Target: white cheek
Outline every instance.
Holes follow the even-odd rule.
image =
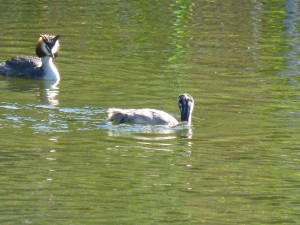
[[[59,47],[58,41],[57,40],[54,46],[53,45],[52,52],[53,54],[57,52]]]

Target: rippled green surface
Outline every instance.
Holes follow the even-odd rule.
[[[297,224],[300,219],[299,168],[300,128],[299,39],[299,6],[297,1],[189,1],[185,0],[163,1],[107,1],[74,1],[40,2],[14,1],[0,4],[1,40],[0,62],[17,55],[33,55],[39,32],[61,34],[61,53],[55,62],[61,74],[61,82],[55,87],[40,81],[17,80],[0,77],[0,224],[285,224]],[[184,91],[190,93],[196,101],[192,128],[180,127],[173,128],[130,125],[112,126],[106,122],[106,110],[110,107],[126,107],[131,108],[150,107],[164,110],[178,117],[177,96]]]

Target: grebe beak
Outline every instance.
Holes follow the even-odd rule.
[[[53,53],[52,54],[52,49],[50,49],[46,44],[46,49],[50,57],[54,59],[55,57]]]
[[[53,53],[51,51],[50,56],[53,60],[55,57]]]

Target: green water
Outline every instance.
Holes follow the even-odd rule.
[[[300,174],[299,169],[300,129],[299,26],[299,1],[201,1],[176,0],[162,1],[104,1],[12,1],[8,3],[2,1],[0,5],[1,43],[0,62],[17,55],[33,55],[39,33],[61,34],[61,53],[55,61],[61,76],[61,82],[54,87],[42,81],[19,80],[0,77],[0,224],[223,224],[298,224],[300,220]],[[106,110],[110,107],[137,108],[155,108],[167,111],[178,118],[177,96],[184,92],[190,93],[195,100],[192,128],[180,127],[172,128],[131,125],[112,126],[106,122]]]

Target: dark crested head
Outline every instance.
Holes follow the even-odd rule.
[[[192,96],[189,94],[185,93],[180,95],[179,94],[178,100],[178,104],[181,114],[181,121],[183,122],[187,122],[189,125],[191,122],[191,117],[194,105],[194,101]]]
[[[40,34],[40,36],[36,49],[36,53],[38,57],[50,56],[52,58],[56,58],[58,55],[59,47],[60,47],[58,39],[60,38],[60,35],[54,35],[44,34]]]

